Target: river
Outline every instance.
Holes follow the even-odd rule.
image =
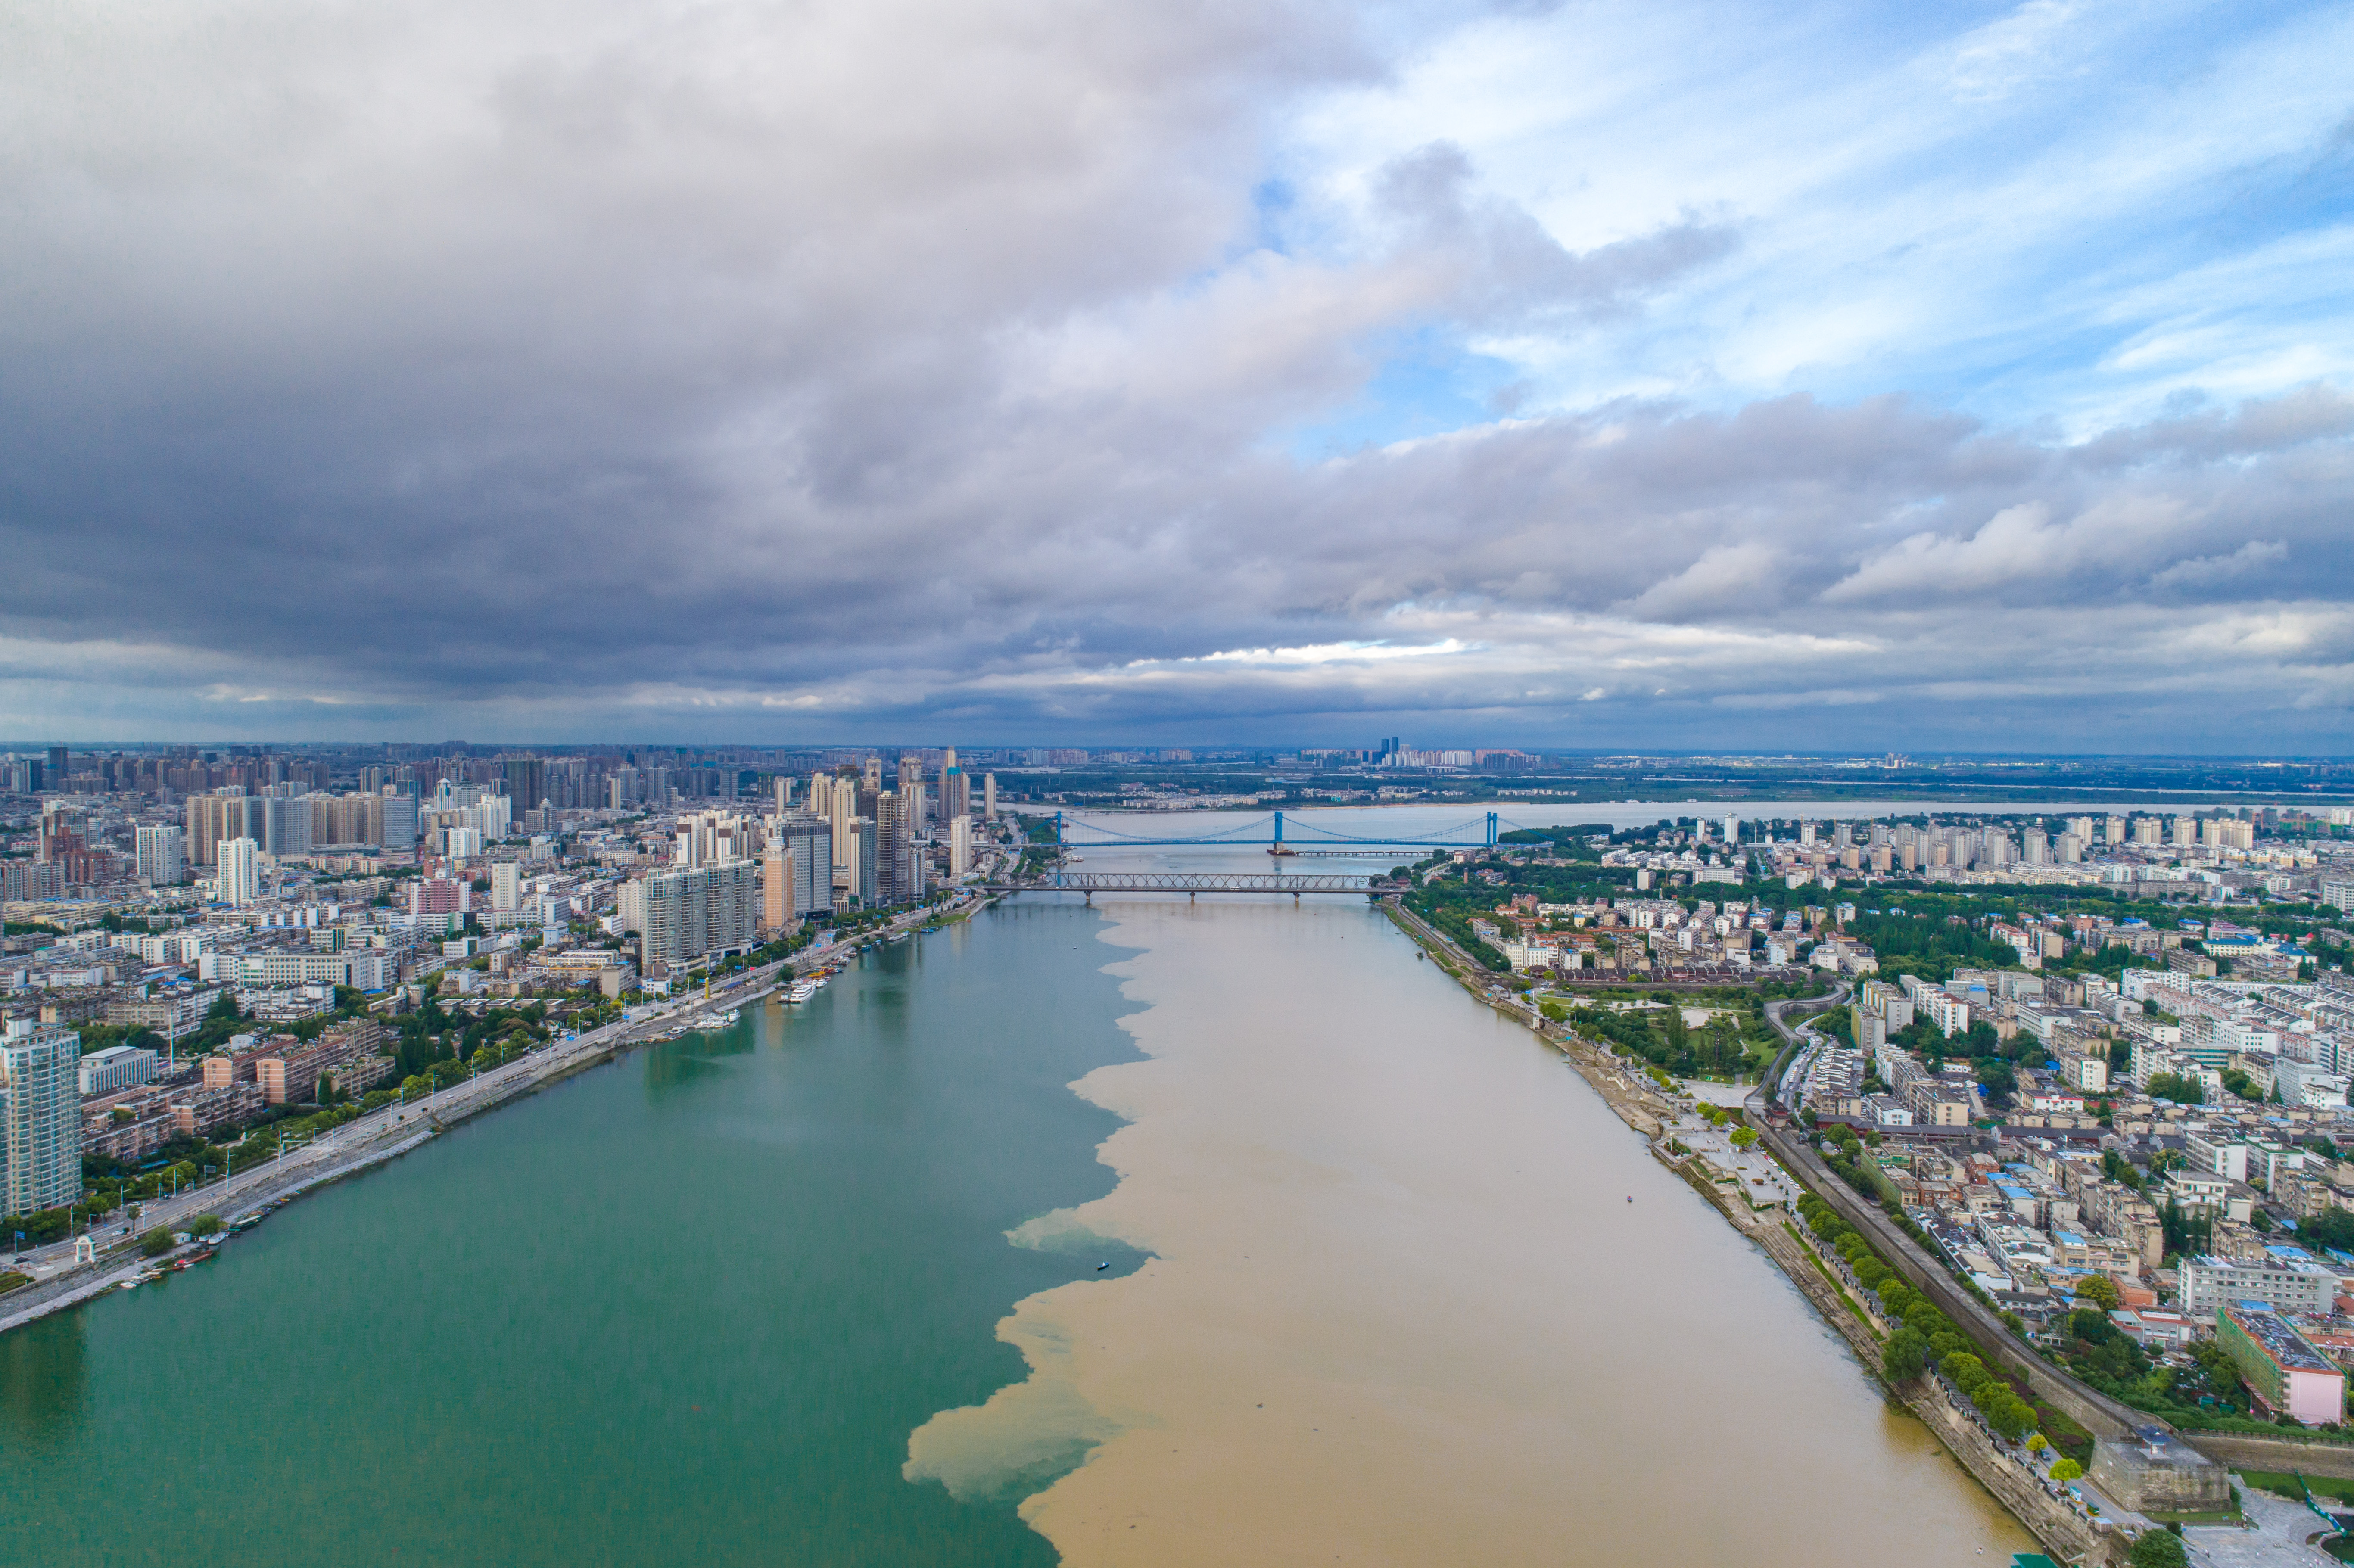
[[[1984,1563],[2030,1542],[1860,1368],[1773,1266],[1663,1170],[1553,1053],[1472,1002],[1362,903],[1020,899],[954,929],[875,951],[805,1007],[755,1006],[733,1031],[642,1052],[471,1124],[387,1167],[283,1209],[214,1263],[0,1338],[0,1563]],[[1262,867],[1236,851],[1089,854],[1091,870],[1133,858]]]

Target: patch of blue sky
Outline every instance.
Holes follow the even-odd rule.
[[[1620,321],[1513,340],[1490,383],[1529,382],[1532,410],[1662,394],[1713,405],[1800,389],[1836,401],[1899,390],[2009,424],[2056,420],[2076,430],[2141,414],[2206,376],[2221,396],[2254,395],[2354,367],[2346,254],[2330,238],[2354,204],[2354,99],[2338,61],[2354,57],[2354,14],[2334,5],[2233,6],[2053,0],[1952,9],[1600,5],[1570,14],[1498,19],[1441,44],[1392,84],[1340,100],[1302,126],[1300,163],[1321,162],[1342,189],[1390,158],[1441,137],[1465,146],[1487,189],[1526,207],[1572,251],[1651,230],[1691,210],[1723,214],[1743,235],[1737,253]],[[1370,405],[1429,413],[1446,402],[1374,397]]]
[[[1275,434],[1274,444],[1299,461],[1312,463],[1405,440],[1426,438],[1493,421],[1510,413],[1518,372],[1509,361],[1474,350],[1449,326],[1428,324],[1391,334],[1364,348],[1376,368],[1353,400],[1310,424]]]

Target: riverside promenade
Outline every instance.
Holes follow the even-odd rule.
[[[74,1264],[72,1240],[27,1254],[25,1261],[39,1271],[34,1283],[0,1298],[0,1334],[86,1300],[136,1277],[151,1262],[137,1255],[138,1236],[154,1229],[178,1230],[207,1213],[228,1222],[405,1154],[446,1128],[640,1045],[700,1013],[721,1013],[776,989],[780,972],[816,969],[874,938],[970,911],[979,896],[963,893],[952,903],[896,916],[887,926],[744,971],[703,992],[635,1009],[630,1016],[567,1040],[557,1041],[419,1101],[386,1107],[346,1123],[302,1149],[290,1150],[229,1178],[143,1206],[135,1233],[125,1229],[111,1236],[91,1262]]]

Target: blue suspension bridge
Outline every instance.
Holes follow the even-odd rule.
[[[1286,841],[1285,813],[1279,810],[1266,817],[1210,834],[1189,837],[1151,838],[1129,833],[1095,821],[1068,824],[1063,812],[1055,813],[1055,842],[1059,852],[1070,849],[1183,846],[1204,847],[1267,846],[1271,856],[1308,853],[1291,845],[1364,850],[1409,848],[1454,849],[1493,847],[1498,841],[1500,818],[1497,812],[1487,812],[1483,823],[1476,820],[1442,831],[1444,837],[1351,836],[1312,824],[1293,824],[1305,837]],[[1101,836],[1074,841],[1067,833],[1073,825]],[[1257,835],[1272,826],[1266,837]]]
[[[1054,819],[1056,863],[1050,879],[1036,883],[996,885],[1002,891],[1079,891],[1091,901],[1093,892],[1133,892],[1289,893],[1296,900],[1306,894],[1366,895],[1390,885],[1385,879],[1363,874],[1305,874],[1284,870],[1283,859],[1301,857],[1391,858],[1399,850],[1464,850],[1493,847],[1498,842],[1500,817],[1495,811],[1426,838],[1340,833],[1315,824],[1293,823],[1294,836],[1287,840],[1285,813],[1278,810],[1270,815],[1210,833],[1182,837],[1149,837],[1093,821],[1071,822],[1058,810]],[[1121,873],[1082,873],[1068,871],[1063,862],[1072,850],[1159,848],[1261,848],[1273,858],[1271,872],[1263,874],[1147,871]],[[1092,836],[1072,837],[1074,827]]]

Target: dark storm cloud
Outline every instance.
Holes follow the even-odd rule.
[[[830,734],[923,719],[1007,735],[1053,726],[1296,728],[1371,714],[1463,712],[1491,733],[1557,739],[1820,707],[2052,714],[2101,694],[2141,713],[2187,689],[2327,718],[2349,700],[2343,514],[2354,408],[2327,387],[2184,412],[2073,444],[2002,430],[1894,396],[1837,407],[1787,395],[1718,411],[1636,400],[1300,463],[1269,439],[1357,394],[1395,333],[1565,333],[1636,314],[1739,249],[1737,223],[1698,215],[1577,252],[1491,195],[1459,148],[1434,142],[1314,207],[1321,242],[1286,252],[1244,246],[1275,120],[1300,100],[1384,69],[1350,12],[1319,5],[1042,6],[1008,16],[934,5],[444,6],[323,12],[253,0],[196,13],[16,19],[0,72],[0,529],[8,705],[27,733],[88,721],[126,733],[410,728],[514,734]]]

